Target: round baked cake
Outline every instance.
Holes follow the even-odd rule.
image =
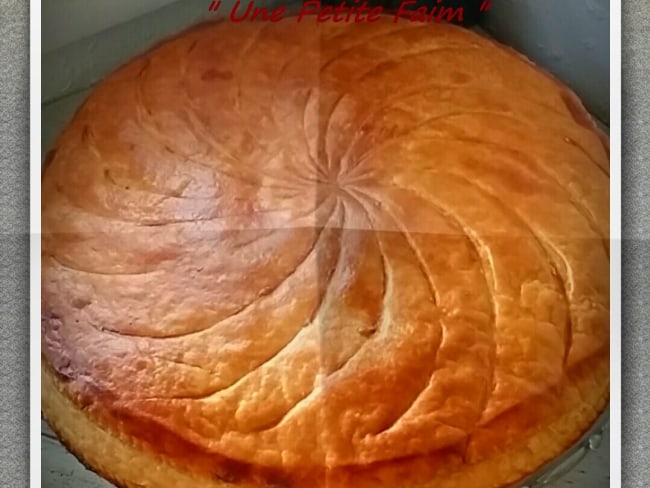
[[[609,147],[574,94],[516,53],[461,27],[384,20],[376,23],[216,22],[196,26],[121,67],[94,90],[61,134],[48,157],[42,179],[42,411],[64,444],[89,467],[120,487],[225,488],[499,488],[519,481],[562,453],[590,428],[609,402]]]

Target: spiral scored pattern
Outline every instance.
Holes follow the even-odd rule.
[[[515,407],[566,384],[571,371],[609,347],[609,154],[596,133],[576,118],[576,103],[556,82],[513,54],[472,33],[451,26],[382,22],[375,24],[287,23],[211,24],[191,30],[122,67],[95,90],[60,137],[43,177],[43,353],[48,364],[65,380],[70,393],[96,391],[113,408],[159,424],[207,452],[268,467],[345,466],[393,460],[471,444],[472,435]]]

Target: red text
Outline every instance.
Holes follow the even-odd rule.
[[[330,20],[333,22],[352,22],[356,23],[365,22],[374,22],[380,19],[383,9],[381,6],[370,8],[365,0],[360,5],[354,6],[350,6],[343,2],[339,5],[335,7],[329,6],[322,7],[320,0],[311,0],[303,3],[302,9],[298,15],[297,21],[300,22],[305,16],[315,15],[318,22],[322,22]]]
[[[327,5],[323,6],[320,0],[307,0],[302,5],[301,9],[294,17],[298,23],[307,18],[315,18],[317,22],[349,23],[374,22],[379,21],[385,9],[381,6],[370,7],[366,0],[354,0],[350,3],[342,2],[336,6]],[[448,7],[437,5],[430,7],[423,6],[415,8],[416,0],[403,0],[396,11],[390,13],[395,23],[401,20],[423,23],[463,21],[463,7]],[[229,17],[232,22],[237,23],[252,21],[278,22],[286,16],[287,10],[285,6],[281,6],[271,9],[267,7],[256,7],[253,0],[243,4],[241,0],[237,0],[230,12]],[[209,12],[218,12],[223,0],[212,0],[209,6]],[[492,0],[483,0],[480,11],[487,11],[492,4]],[[436,0],[438,4],[444,0]]]

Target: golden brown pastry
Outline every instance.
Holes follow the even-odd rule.
[[[99,473],[123,487],[426,488],[496,488],[515,482],[560,454],[587,430],[607,404],[609,388],[609,147],[573,93],[514,53],[460,27],[399,22],[376,23],[209,23],[194,28],[121,67],[93,92],[58,139],[42,179],[42,406],[45,417],[71,451]]]

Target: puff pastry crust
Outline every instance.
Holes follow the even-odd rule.
[[[609,141],[595,126],[574,94],[520,56],[476,34],[454,26],[385,21],[368,25],[281,21],[277,23],[208,23],[192,28],[121,67],[95,89],[57,140],[42,177],[42,406],[45,417],[69,448],[93,469],[123,487],[176,487],[388,488],[503,487],[531,473],[569,447],[607,406],[609,387]]]

